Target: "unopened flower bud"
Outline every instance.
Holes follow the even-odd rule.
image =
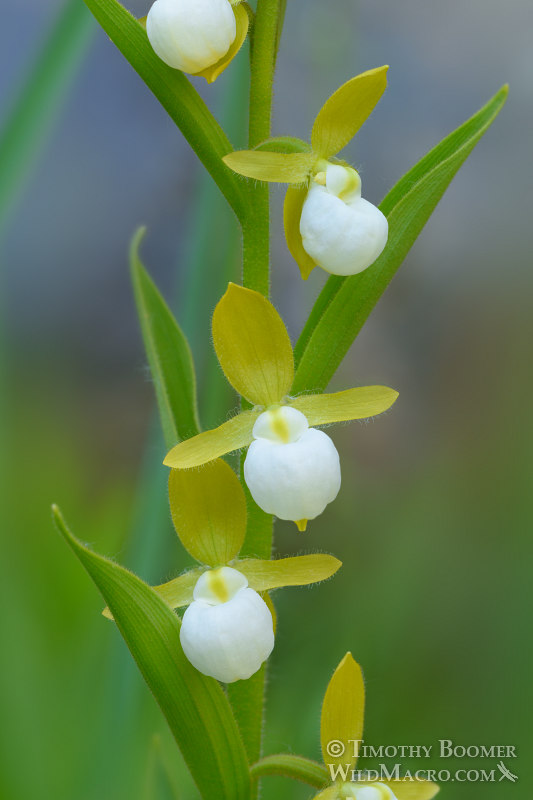
[[[352,275],[364,270],[376,260],[385,247],[388,236],[388,221],[379,209],[361,197],[361,182],[358,174],[354,169],[328,163],[326,170],[317,174],[312,182],[303,206],[300,223],[303,247],[315,262],[327,272],[338,275]]]
[[[180,639],[185,654],[194,667],[204,674],[226,683],[248,678],[257,671],[270,654],[274,646],[273,620],[269,609],[259,594],[249,587],[246,576],[229,566],[204,572],[197,582],[193,594],[194,600],[184,613],[180,633]]]
[[[156,0],[149,11],[146,22],[147,35],[156,54],[169,66],[191,74],[196,74],[219,61],[229,50],[236,37],[236,24],[235,15],[229,0]]]
[[[340,488],[341,479],[339,457],[332,440],[322,431],[309,427],[305,414],[289,406],[282,406],[266,411],[258,417],[253,430],[254,440],[249,448],[244,465],[244,477],[252,496],[261,509],[282,519],[295,521],[301,529],[305,529],[305,522],[318,516],[331,501],[335,499]]]

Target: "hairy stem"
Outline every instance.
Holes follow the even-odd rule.
[[[327,769],[322,765],[304,757],[286,754],[267,756],[250,767],[251,777],[256,780],[265,776],[282,776],[301,781],[317,789],[321,789],[330,782],[330,776]]]

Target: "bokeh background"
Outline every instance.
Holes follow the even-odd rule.
[[[520,776],[516,784],[446,784],[442,798],[525,796],[531,761],[531,641],[532,421],[531,123],[533,10],[528,0],[328,0],[289,0],[275,91],[274,133],[307,137],[315,113],[331,91],[358,71],[390,63],[390,90],[345,154],[362,173],[365,195],[375,203],[422,154],[482,105],[506,81],[512,86],[507,107],[462,169],[335,377],[333,388],[384,382],[401,392],[394,410],[373,422],[335,428],[333,435],[345,470],[341,495],[303,536],[287,523],[277,524],[276,552],[287,555],[323,548],[345,561],[337,579],[313,590],[286,590],[277,596],[279,631],[270,674],[266,752],[284,750],[319,757],[319,707],[330,673],[348,648],[364,667],[368,693],[366,741],[372,744],[437,744],[516,744],[520,757],[507,765]],[[78,536],[158,583],[188,564],[168,521],[161,441],[129,283],[126,247],[137,225],[147,224],[144,260],[190,336],[199,372],[204,424],[219,422],[235,404],[213,362],[208,317],[229,278],[238,277],[239,244],[233,219],[174,126],[136,75],[76,1],[69,3],[60,41],[71,38],[67,69],[50,96],[38,88],[34,100],[43,104],[37,119],[10,129],[20,95],[65,4],[59,0],[20,0],[3,8],[0,36],[0,153],[2,437],[2,476],[0,582],[0,796],[9,800],[160,800],[197,797],[166,727],[112,625],[101,618],[98,592],[51,526],[49,506],[58,502]],[[273,296],[295,338],[325,278],[318,269],[303,287],[281,235],[282,190],[273,189]],[[213,88],[194,80],[239,147],[245,144],[246,52]],[[308,798],[313,791],[280,779],[267,779],[264,798]],[[406,768],[496,767],[494,761],[400,760]],[[132,12],[146,14],[147,3],[129,0]]]

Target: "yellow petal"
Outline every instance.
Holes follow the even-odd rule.
[[[146,27],[147,16],[143,16],[143,17],[138,19],[138,21],[145,29]]]
[[[152,588],[162,597],[169,606],[173,609],[189,605],[193,599],[193,590],[199,578],[205,571],[204,567],[199,567],[188,572],[164,584]]]
[[[284,224],[286,240],[289,251],[297,263],[303,279],[306,281],[316,264],[303,247],[302,237],[300,231],[300,221],[302,210],[308,191],[307,185],[298,187],[289,187],[285,196],[284,209]]]
[[[241,4],[232,5],[236,21],[236,38],[227,53],[218,61],[214,64],[198,73],[196,75],[204,77],[208,83],[213,83],[226,68],[237,54],[245,41],[248,32],[249,22],[249,16],[245,5]]]
[[[228,380],[238,393],[255,405],[266,406],[279,403],[290,389],[294,375],[293,353],[289,337],[281,318],[271,303],[260,293],[230,283],[225,294],[216,306],[212,321],[214,346],[220,363]]]
[[[392,406],[398,396],[398,392],[390,388],[379,386],[368,386],[355,388],[331,394],[303,395],[290,400],[290,405],[303,413],[311,426],[365,418],[377,415],[385,411]]]
[[[362,740],[365,696],[363,679],[361,668],[348,652],[335,671],[327,688],[322,707],[321,722],[321,743],[323,758],[326,765],[341,765],[350,769],[354,768],[358,757],[354,752],[354,740]],[[331,755],[328,746],[330,742],[342,742],[342,754],[337,757]]]
[[[232,566],[245,575],[248,579],[250,587],[259,592],[286,586],[302,586],[326,580],[336,573],[342,563],[333,556],[326,554],[311,554],[309,555],[285,558],[275,560],[245,559],[236,561]]]
[[[315,119],[312,131],[311,140],[313,151],[323,158],[329,158],[341,151],[353,137],[372,112],[387,86],[386,75],[388,67],[384,66],[363,73],[353,78],[340,87],[326,102]]]
[[[388,786],[393,792],[398,800],[430,800],[439,792],[439,786],[431,781],[417,780],[410,780],[401,779],[397,780],[384,780],[380,782]]]
[[[197,581],[205,569],[200,567],[189,571],[167,583],[159,586],[153,587],[158,593],[172,609],[189,605],[193,599],[193,591]],[[113,616],[107,606],[102,613],[108,619],[113,620]]]
[[[274,606],[273,602],[268,592],[263,592],[265,593],[261,593],[261,596],[268,608],[271,614],[273,622],[273,626],[274,634],[276,633],[277,625],[277,613]]]
[[[236,151],[223,157],[224,163],[235,172],[241,175],[261,181],[283,183],[299,184],[306,180],[312,168],[315,157],[309,153],[280,153],[261,150],[250,150],[246,151]]]
[[[196,436],[181,442],[171,449],[164,460],[164,464],[175,469],[186,469],[199,466],[215,459],[227,453],[243,448],[251,443],[253,427],[260,411],[246,411],[239,414],[217,428],[202,433]]]
[[[200,562],[214,567],[224,565],[237,556],[243,544],[246,530],[246,499],[238,478],[229,465],[220,458],[194,470],[171,470],[169,477],[169,494],[171,515],[178,535],[184,546],[193,557]]]

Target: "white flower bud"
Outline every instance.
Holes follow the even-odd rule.
[[[385,784],[378,782],[372,783],[352,783],[343,785],[343,796],[357,800],[397,800],[396,796],[390,788]]]
[[[312,183],[303,206],[300,223],[303,247],[315,262],[327,272],[338,275],[352,275],[362,271],[374,263],[385,247],[388,236],[388,221],[379,209],[361,197],[361,182],[358,174],[355,170],[338,165],[328,164],[326,171],[318,174]]]
[[[195,74],[218,62],[228,51],[236,36],[236,24],[235,15],[229,0],[156,0],[149,11],[146,22],[147,35],[156,54],[169,66],[191,74]]]
[[[248,678],[256,672],[271,653],[274,646],[273,622],[271,614],[266,604],[257,592],[248,587],[248,581],[242,573],[229,566],[205,572],[199,579],[193,592],[194,600],[184,613],[180,633],[180,640],[185,654],[194,667],[204,674],[227,683]]]
[[[252,496],[261,509],[282,519],[303,523],[318,516],[331,501],[335,499],[340,488],[341,478],[338,453],[331,439],[322,431],[309,427],[306,417],[299,411],[287,405],[266,411],[258,417],[253,430],[254,440],[250,446],[244,464],[244,477]]]

